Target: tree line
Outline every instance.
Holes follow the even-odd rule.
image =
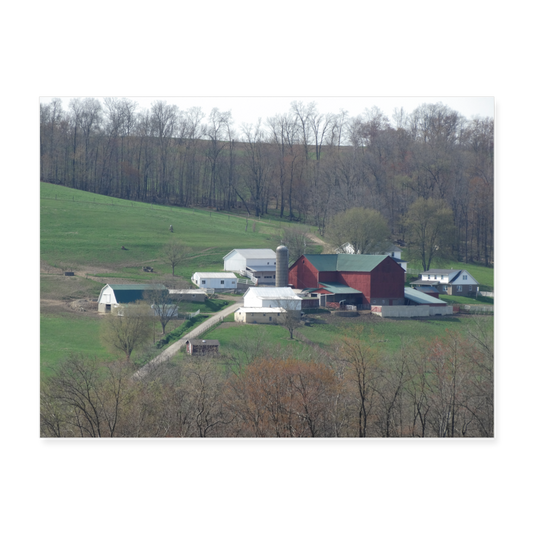
[[[136,365],[124,359],[111,362],[74,354],[63,361],[52,375],[41,382],[41,437],[413,437],[492,437],[494,433],[493,363],[493,338],[487,322],[479,321],[463,336],[451,333],[444,339],[435,339],[417,344],[405,344],[397,354],[389,355],[378,349],[379,339],[363,342],[360,329],[349,330],[338,345],[327,351],[310,348],[308,353],[295,355],[290,349],[272,351],[260,334],[241,339],[238,348],[243,355],[238,357],[229,353],[218,356],[187,356],[154,370],[143,379],[131,379]]]
[[[415,201],[434,201],[450,209],[453,216],[453,255],[459,260],[483,262],[487,265],[493,261],[494,122],[488,118],[467,119],[443,104],[423,104],[409,114],[400,109],[389,119],[377,106],[354,118],[344,111],[334,114],[321,114],[316,103],[293,102],[288,111],[253,124],[235,125],[230,112],[214,108],[207,114],[200,108],[180,109],[163,101],[154,102],[150,109],[137,109],[137,103],[127,99],[105,98],[102,103],[94,98],[72,99],[66,110],[59,98],[40,106],[40,180],[106,195],[147,202],[184,206],[200,206],[223,210],[243,209],[256,217],[273,210],[282,218],[314,225],[324,234],[336,216],[356,207],[376,210],[385,218],[390,233],[398,239],[406,239],[405,217]]]

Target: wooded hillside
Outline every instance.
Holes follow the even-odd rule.
[[[149,110],[137,109],[135,101],[107,97],[102,104],[95,98],[73,99],[66,110],[58,98],[40,108],[41,181],[132,200],[182,206],[202,206],[225,210],[243,209],[256,216],[272,211],[281,217],[317,225],[323,235],[334,215],[355,207],[376,209],[385,217],[394,238],[406,239],[405,217],[411,205],[419,199],[444,201],[452,211],[454,224],[453,253],[455,260],[493,263],[494,125],[490,118],[467,119],[443,104],[424,104],[410,114],[398,110],[390,121],[376,106],[361,116],[321,114],[317,105],[294,102],[285,114],[272,117],[253,126],[233,124],[230,112],[215,108],[207,114],[199,108],[183,110],[162,101],[155,102]]]

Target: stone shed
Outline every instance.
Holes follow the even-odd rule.
[[[195,339],[186,341],[186,350],[189,355],[217,355],[219,351],[220,344],[218,340],[202,340]]]

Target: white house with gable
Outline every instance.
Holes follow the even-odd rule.
[[[410,283],[414,288],[428,286],[435,288],[439,292],[450,295],[454,295],[475,296],[479,289],[479,283],[467,270],[447,269],[431,269],[421,273],[419,279]]]

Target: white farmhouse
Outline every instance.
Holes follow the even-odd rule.
[[[250,278],[254,278],[259,284],[270,284],[275,285],[276,263],[276,253],[270,249],[234,249],[224,257],[224,270],[229,271],[238,272]]]
[[[410,283],[414,288],[421,287],[433,287],[441,293],[452,295],[456,295],[475,296],[479,289],[479,283],[467,270],[439,269],[431,269],[421,273],[419,279]]]
[[[202,289],[229,290],[237,289],[237,278],[233,272],[195,272],[191,278],[192,282]]]
[[[280,307],[288,311],[301,311],[301,306],[302,298],[298,296],[291,288],[261,287],[251,287],[244,293],[244,308],[276,308]]]

